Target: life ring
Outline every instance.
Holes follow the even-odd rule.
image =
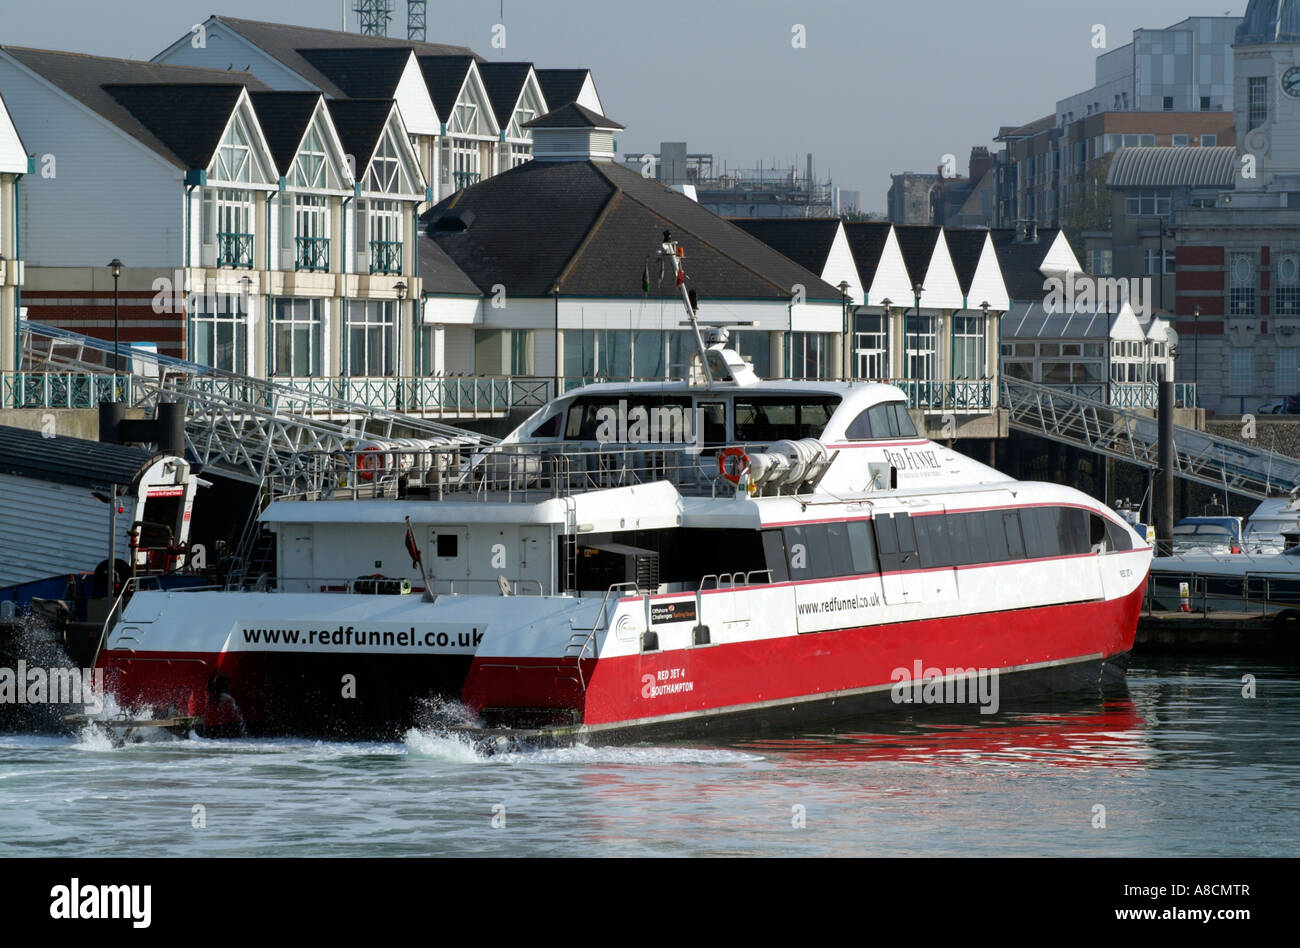
[[[739,447],[727,447],[718,454],[718,465],[720,475],[733,484],[739,484],[741,477],[749,470],[750,460],[744,449]],[[729,468],[728,461],[733,458],[738,460],[733,473]]]
[[[375,474],[380,465],[380,459],[372,453],[381,450],[376,446],[372,445],[363,448],[357,453],[356,463],[359,479],[368,482],[373,481]]]

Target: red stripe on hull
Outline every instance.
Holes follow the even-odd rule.
[[[475,658],[462,697],[472,709],[571,708],[582,712],[582,724],[597,725],[716,710],[893,684],[894,669],[912,670],[917,659],[927,668],[1006,669],[1096,656],[1109,657],[1131,651],[1144,592],[1140,586],[1123,599],[863,627],[657,653],[605,658],[585,663],[586,694],[556,687],[557,675],[574,672],[574,666],[551,659]]]

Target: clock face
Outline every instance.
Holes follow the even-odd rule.
[[[1300,67],[1291,67],[1282,75],[1281,84],[1284,92],[1291,97],[1300,98]]]

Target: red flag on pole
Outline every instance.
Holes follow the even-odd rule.
[[[412,560],[412,568],[416,568],[422,566],[422,557],[408,519],[405,543],[406,549]]]

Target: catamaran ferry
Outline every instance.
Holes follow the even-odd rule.
[[[391,734],[450,701],[464,707],[477,733],[540,734],[589,740],[838,717],[908,699],[900,682],[920,674],[941,684],[995,674],[1005,695],[1122,682],[1153,550],[1107,506],[1067,486],[1017,481],[917,434],[899,388],[866,382],[760,380],[726,342],[725,330],[701,331],[685,286],[681,295],[699,347],[689,378],[677,382],[591,384],[553,399],[497,446],[396,446],[371,443],[345,454],[304,456],[297,491],[270,502],[259,520],[275,537],[274,568],[234,589],[135,592],[111,620],[98,661],[120,705],[193,716],[215,734],[234,725],[249,732]],[[667,234],[662,252],[680,275],[681,259]]]

